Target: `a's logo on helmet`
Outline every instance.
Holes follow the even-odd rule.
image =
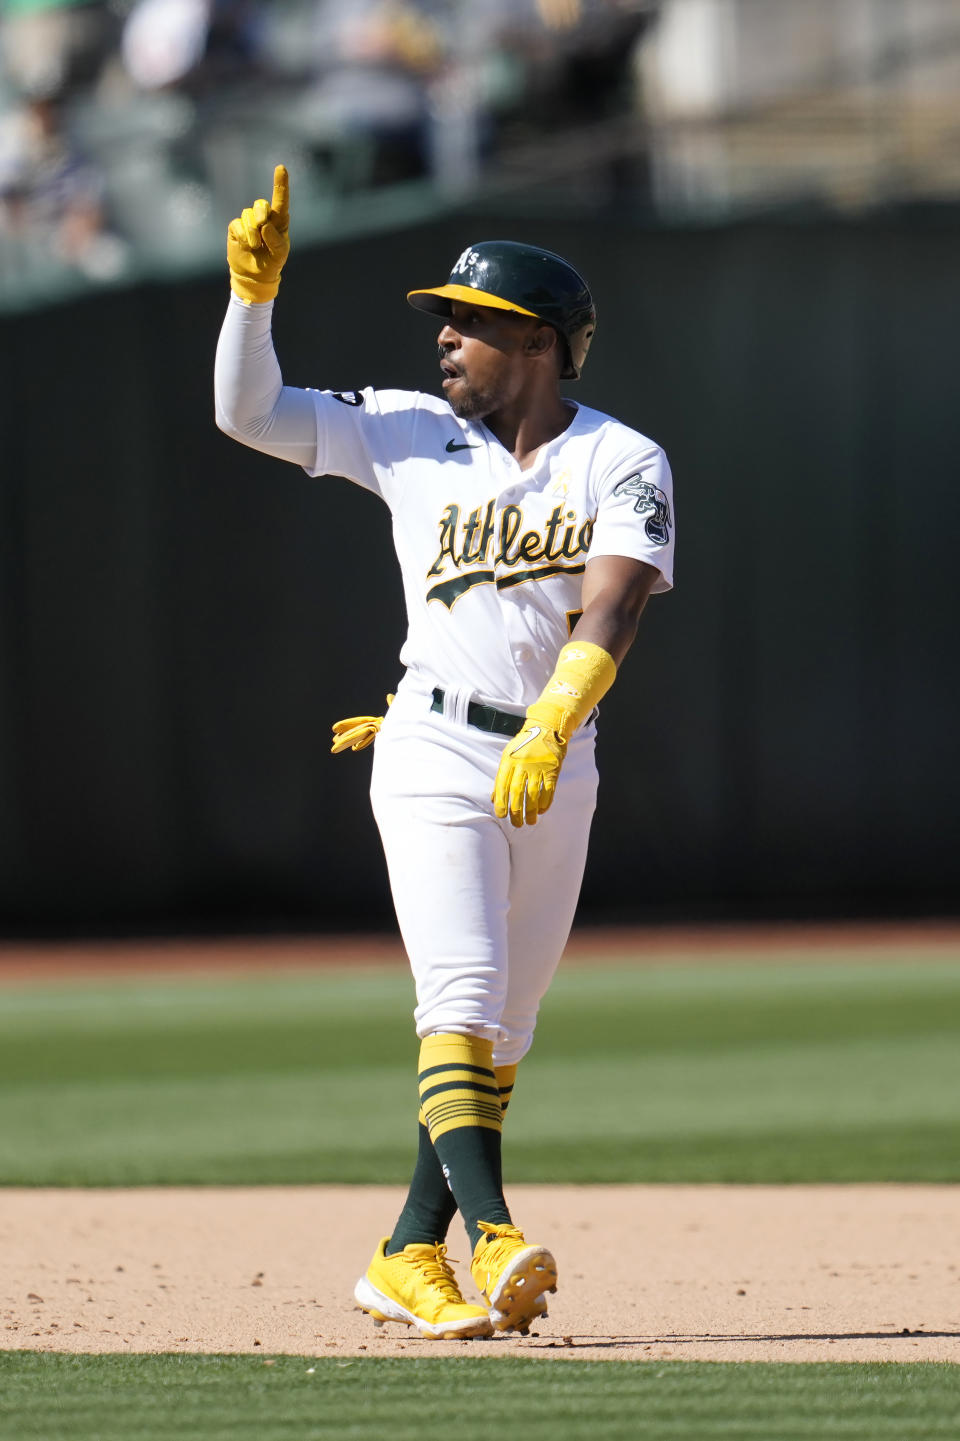
[[[461,255],[453,267],[452,274],[462,274],[467,272],[475,266],[481,258],[478,252],[474,249],[468,248]]]
[[[634,497],[634,509],[640,515],[648,515],[644,528],[649,539],[655,544],[660,546],[668,544],[671,521],[669,502],[664,492],[645,479],[639,473],[623,479],[614,488],[613,495],[626,495]]]

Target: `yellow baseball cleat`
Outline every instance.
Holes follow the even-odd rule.
[[[525,1334],[531,1323],[547,1315],[543,1292],[556,1292],[557,1268],[553,1254],[545,1247],[528,1244],[520,1230],[511,1225],[494,1225],[478,1222],[483,1234],[477,1244],[471,1266],[473,1280],[490,1307],[490,1319],[496,1331],[517,1330]]]
[[[410,1244],[396,1254],[386,1255],[388,1237],[381,1240],[366,1273],[357,1283],[354,1294],[358,1306],[372,1317],[376,1326],[390,1320],[413,1326],[426,1339],[459,1339],[491,1336],[494,1328],[486,1309],[465,1303],[446,1257],[446,1247],[441,1244]]]

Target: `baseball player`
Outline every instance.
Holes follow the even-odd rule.
[[[260,198],[228,227],[228,259],[232,293],[219,341],[215,379],[217,424],[246,445],[300,465],[312,476],[341,475],[379,496],[390,510],[408,617],[400,683],[385,716],[358,716],[334,725],[334,751],[375,743],[371,792],[400,929],[415,979],[419,1067],[419,1146],[412,1182],[400,1216],[356,1285],[355,1300],[372,1318],[414,1325],[425,1337],[462,1338],[527,1328],[546,1313],[545,1293],[556,1289],[557,1264],[546,1245],[529,1243],[508,1210],[501,1177],[501,1129],[519,1063],[531,1045],[538,1008],[568,937],[581,883],[596,792],[595,717],[632,642],[648,596],[671,588],[674,538],[671,479],[665,456],[654,442],[610,417],[563,397],[559,382],[578,379],[596,326],[595,309],[585,280],[564,259],[532,245],[490,240],[464,248],[445,284],[410,291],[408,302],[435,318],[441,396],[395,390],[306,390],[284,387],[271,336],[271,315],[289,245],[289,184],[280,165],[270,202]],[[469,1235],[479,1305],[464,1300],[446,1255],[445,1237],[458,1208]]]

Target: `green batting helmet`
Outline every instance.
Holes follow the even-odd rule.
[[[536,317],[557,329],[566,343],[567,357],[561,379],[578,379],[596,326],[596,311],[588,286],[580,274],[563,258],[538,247],[512,241],[494,240],[468,246],[454,265],[447,283],[438,287],[410,291],[406,298],[414,307],[449,319],[454,299]]]

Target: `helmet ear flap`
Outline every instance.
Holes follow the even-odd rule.
[[[595,323],[591,323],[569,337],[565,338],[568,354],[568,365],[561,373],[561,379],[579,379],[596,328]]]

